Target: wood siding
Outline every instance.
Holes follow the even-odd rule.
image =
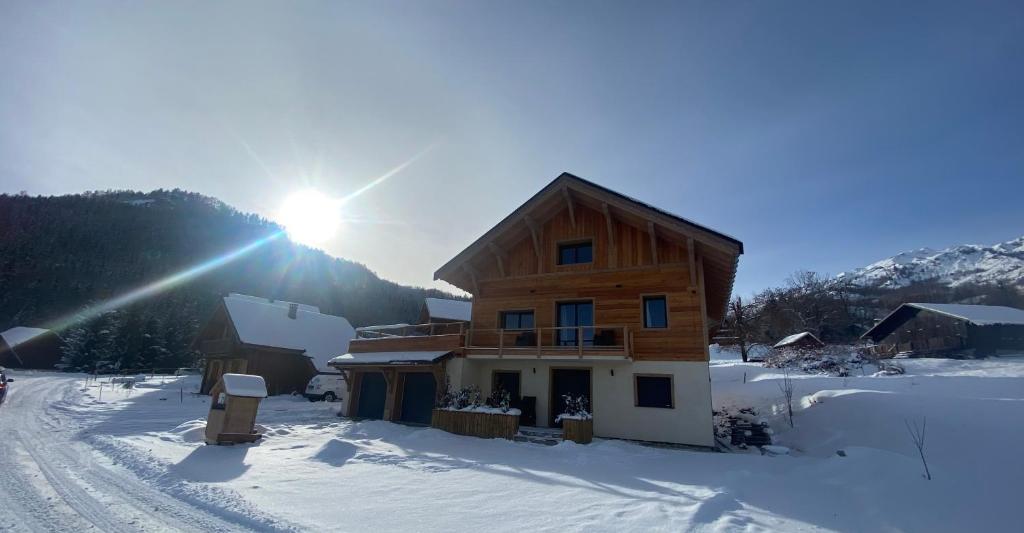
[[[610,234],[608,221],[603,213],[576,203],[572,217],[567,207],[536,227],[541,255],[539,261],[532,235],[527,234],[514,246],[477,267],[480,274],[474,296],[472,316],[472,345],[497,344],[496,334],[485,330],[500,329],[499,316],[502,311],[534,310],[535,327],[556,327],[556,306],[557,302],[587,300],[593,301],[595,326],[626,326],[632,336],[632,353],[636,360],[661,360],[706,361],[708,357],[700,287],[702,281],[699,269],[691,274],[688,248],[655,236],[657,265],[648,232],[612,219]],[[648,295],[666,295],[668,308],[668,329],[643,329],[642,297]],[[558,243],[575,242],[586,239],[593,241],[593,262],[574,265],[557,265]]]

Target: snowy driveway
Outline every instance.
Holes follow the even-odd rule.
[[[63,374],[39,373],[17,375],[6,400],[0,407],[0,531],[83,531],[124,532],[173,530],[186,531],[247,531],[252,524],[238,524],[156,489],[98,455],[86,441],[88,427],[79,427],[76,418],[56,407],[67,396],[76,396],[84,381],[82,377]]]

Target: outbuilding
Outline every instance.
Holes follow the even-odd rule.
[[[22,368],[51,370],[61,361],[61,338],[50,330],[28,327],[15,327],[0,333],[0,366],[12,368]]]
[[[805,349],[809,350],[822,348],[826,345],[823,342],[810,332],[806,331],[790,335],[782,339],[775,344],[773,348],[778,350],[787,349]]]
[[[904,303],[863,334],[862,338],[872,340],[876,345],[876,353],[891,355],[903,353],[913,356],[934,355],[982,356],[1024,352],[1024,310],[1002,306],[919,303]]]
[[[213,387],[211,391],[212,400],[207,423],[205,438],[207,444],[229,444],[253,442],[262,437],[255,430],[255,421],[260,401],[267,396],[267,389],[263,378],[257,375],[230,374],[223,374]]]

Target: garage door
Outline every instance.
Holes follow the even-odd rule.
[[[376,419],[382,419],[385,405],[387,386],[383,374],[375,372],[362,373],[358,400],[357,417],[361,418]]]
[[[405,373],[400,419],[405,422],[429,425],[431,421],[431,416],[435,398],[436,383],[434,377],[431,373]]]

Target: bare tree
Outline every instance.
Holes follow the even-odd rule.
[[[780,390],[782,393],[786,404],[788,420],[791,427],[794,427],[793,412],[792,401],[794,393],[794,387],[793,382],[789,375],[788,370],[784,369],[783,372],[784,375],[783,380],[779,385]]]
[[[905,419],[905,424],[918,451],[924,467],[926,479],[931,480],[930,472],[923,450],[925,445],[926,429],[926,417],[922,417],[922,422],[919,427],[916,421],[912,425],[910,421]]]
[[[755,332],[752,322],[752,311],[749,304],[744,304],[740,296],[738,296],[729,303],[728,315],[726,321],[727,326],[731,331],[735,337],[740,350],[742,361],[747,363],[749,355],[749,349],[755,342],[754,338]]]

